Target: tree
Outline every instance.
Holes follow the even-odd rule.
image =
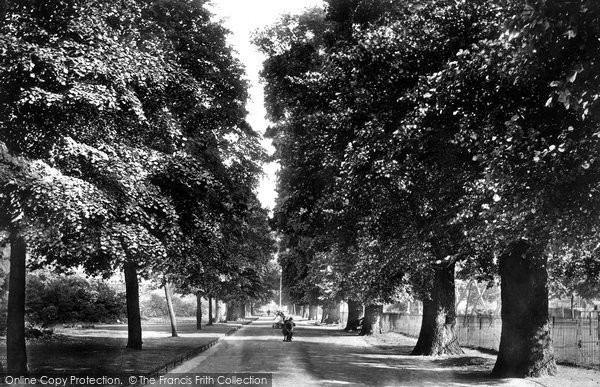
[[[304,229],[316,229],[330,238],[324,245],[352,240],[362,233],[367,241],[356,247],[360,257],[371,241],[384,246],[404,244],[415,247],[420,239],[421,257],[413,256],[418,264],[395,254],[395,258],[406,263],[396,263],[397,282],[378,278],[388,288],[380,295],[393,293],[411,268],[439,271],[438,276],[452,281],[444,287],[449,293],[453,288],[454,260],[467,258],[471,249],[461,237],[464,224],[455,222],[455,215],[464,209],[464,182],[470,180],[477,169],[458,147],[451,145],[451,132],[440,122],[418,123],[418,100],[428,96],[419,86],[419,82],[442,68],[462,49],[493,34],[496,8],[485,2],[458,4],[451,2],[412,3],[390,6],[385,2],[377,2],[370,12],[363,12],[367,2],[329,2],[327,12],[329,24],[312,37],[304,33],[299,22],[295,41],[283,33],[272,35],[284,44],[270,45],[274,71],[268,61],[264,72],[270,77],[265,90],[277,96],[278,110],[286,102],[285,118],[275,133],[285,155],[280,183],[285,189],[287,222],[303,214],[297,230],[283,230],[298,235]],[[455,341],[452,331],[454,311],[453,295],[431,297],[426,293],[443,294],[434,289],[423,289],[422,294],[432,301],[432,309],[448,315],[439,319],[447,328],[435,330],[450,333],[438,336],[431,334],[425,353],[434,353],[433,347],[458,352],[460,347],[446,345]],[[369,285],[377,279],[367,277],[386,264],[386,257],[364,266]],[[302,185],[310,180],[320,191],[304,189]],[[293,211],[294,197],[303,205]],[[325,176],[315,185],[315,176]],[[319,241],[311,245],[318,251]],[[457,176],[455,180],[446,179],[450,175]],[[432,318],[439,312],[426,315]]]
[[[101,4],[84,0],[75,0],[59,6],[51,2],[7,2],[7,18],[0,43],[4,52],[0,70],[3,81],[0,142],[7,171],[2,193],[6,203],[17,203],[24,213],[22,231],[37,266],[51,264],[63,269],[82,264],[91,273],[108,273],[121,266],[126,275],[130,332],[128,347],[141,349],[141,331],[137,293],[137,276],[165,270],[166,256],[176,256],[183,251],[188,258],[194,235],[205,240],[217,232],[219,217],[213,210],[221,192],[233,189],[227,173],[238,173],[237,166],[242,164],[249,175],[256,173],[257,137],[243,120],[246,93],[239,66],[225,42],[225,30],[212,21],[202,2],[172,1],[125,1],[118,4]],[[207,208],[211,211],[191,211],[195,229],[188,231],[180,201],[164,187],[171,182],[164,175],[175,170],[183,185],[192,182],[189,192],[199,194],[193,208]],[[204,70],[197,65],[199,57],[207,60]],[[194,216],[211,213],[204,223]],[[238,154],[230,170],[224,164]],[[232,204],[224,200],[219,205],[226,207]]]
[[[484,221],[472,229],[471,238],[491,240],[500,258],[500,273],[502,277],[503,331],[500,351],[494,374],[500,376],[535,376],[555,373],[555,367],[547,322],[547,277],[548,259],[556,256],[556,251],[570,251],[586,239],[589,232],[597,227],[593,217],[597,207],[594,202],[597,179],[592,160],[596,160],[594,106],[578,88],[583,85],[593,89],[595,84],[585,75],[578,81],[584,67],[592,71],[596,65],[592,54],[597,48],[596,6],[583,1],[568,3],[535,2],[528,5],[514,4],[510,21],[504,34],[498,38],[482,42],[477,51],[463,52],[460,59],[431,79],[427,87],[438,91],[427,107],[457,117],[461,127],[458,138],[461,145],[482,167],[481,177],[473,182],[472,195],[479,198],[481,209],[476,212]],[[515,298],[512,290],[519,290],[521,285],[530,290]],[[524,313],[519,304],[540,306]],[[519,262],[512,266],[521,270],[504,270],[511,262]],[[577,31],[587,31],[580,36]]]

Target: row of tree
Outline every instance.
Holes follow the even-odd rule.
[[[462,352],[453,328],[455,321],[455,277],[490,280],[498,273],[501,279],[503,329],[499,353],[493,373],[498,376],[537,376],[556,372],[548,323],[548,286],[567,291],[592,292],[597,289],[600,162],[599,105],[600,3],[590,0],[562,1],[352,0],[327,0],[325,9],[312,9],[299,16],[288,16],[256,36],[255,42],[267,56],[262,73],[269,117],[274,123],[268,133],[273,139],[281,166],[274,223],[282,236],[279,255],[286,290],[291,302],[313,304],[347,300],[351,317],[365,310],[365,328],[377,323],[383,304],[404,294],[424,300],[423,323],[413,354],[432,355]]]
[[[234,58],[226,40],[227,30],[212,20],[203,0],[125,0],[117,2],[100,2],[92,0],[49,0],[13,1],[0,1],[0,228],[11,246],[7,338],[7,372],[24,373],[27,369],[24,333],[25,281],[27,265],[63,271],[82,266],[88,274],[108,276],[121,269],[125,277],[129,333],[127,348],[142,349],[139,303],[138,276],[152,278],[162,285],[173,284],[182,292],[218,297],[234,304],[266,296],[264,277],[273,245],[266,215],[254,193],[264,154],[256,134],[245,121],[247,88],[241,64]]]

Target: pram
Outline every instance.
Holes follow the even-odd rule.
[[[277,329],[282,329],[283,325],[283,322],[285,318],[284,312],[278,311],[275,313],[275,320],[273,324],[272,323],[272,328]]]

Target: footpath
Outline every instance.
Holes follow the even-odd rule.
[[[249,326],[224,339],[217,345],[184,363],[167,374],[173,377],[189,374],[200,376],[218,373],[265,373],[273,375],[273,387],[302,386],[411,386],[554,386],[559,387],[600,386],[600,375],[598,371],[559,366],[559,374],[554,377],[520,379],[516,378],[496,379],[489,377],[495,361],[495,356],[466,348],[464,355],[431,357],[411,356],[410,352],[416,343],[415,339],[394,333],[365,337],[343,331],[337,326],[321,326],[309,321],[298,321],[293,343],[282,342],[281,330],[271,328],[271,320],[260,318]]]
[[[394,332],[367,338],[343,331],[337,326],[321,326],[309,321],[298,321],[293,343],[282,342],[281,330],[271,328],[272,319],[261,318],[241,330],[241,323],[220,323],[197,331],[194,324],[180,324],[178,338],[170,338],[170,327],[166,325],[146,325],[143,329],[144,350],[138,351],[125,349],[127,329],[124,325],[108,325],[87,329],[58,329],[52,338],[27,343],[30,371],[36,374],[92,375],[110,375],[116,373],[152,377],[162,374],[255,373],[267,373],[273,375],[273,386],[337,386],[341,385],[364,386],[536,386],[560,387],[600,386],[600,371],[564,366],[558,366],[558,375],[551,377],[520,379],[493,379],[489,376],[495,361],[494,355],[469,349],[461,356],[422,357],[409,355],[417,340]]]
[[[416,343],[416,339],[397,333],[391,332],[376,336],[362,337],[366,344],[378,348],[395,357],[400,361],[409,361],[413,358],[413,363],[420,367],[434,371],[441,368],[454,370],[457,374],[469,375],[490,374],[496,361],[496,355],[479,351],[474,349],[463,348],[465,354],[461,356],[441,356],[433,358],[409,356],[410,351]],[[596,370],[562,365],[558,365],[558,375],[535,378],[527,378],[522,381],[532,385],[555,387],[575,387],[600,386],[600,371]],[[493,378],[488,385],[495,385]],[[514,379],[515,386],[519,379]],[[417,380],[417,385],[422,382]],[[439,381],[441,386],[443,381]]]

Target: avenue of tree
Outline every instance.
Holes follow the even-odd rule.
[[[268,264],[274,246],[265,211],[254,194],[264,157],[258,136],[245,120],[247,91],[241,64],[235,59],[226,41],[227,30],[212,20],[203,0],[126,0],[115,2],[84,0],[1,1],[0,6],[0,235],[10,244],[10,272],[7,329],[7,372],[21,374],[27,372],[24,329],[25,281],[28,268],[42,268],[62,272],[81,267],[89,274],[108,277],[120,270],[125,276],[128,324],[128,349],[142,349],[138,280],[145,277],[164,287],[168,302],[171,288],[183,293],[223,300],[233,307],[264,299],[268,294],[266,283],[274,270]]]
[[[326,0],[325,9],[311,9],[298,16],[287,16],[255,36],[255,43],[267,56],[262,72],[268,113],[273,125],[268,132],[276,148],[275,158],[282,164],[278,184],[279,197],[272,222],[281,235],[279,255],[285,289],[289,302],[311,305],[348,301],[350,321],[364,313],[364,327],[376,330],[383,304],[407,295],[423,300],[423,322],[414,355],[456,354],[462,352],[455,333],[455,278],[489,280],[499,275],[502,301],[502,335],[494,375],[523,377],[553,374],[556,369],[548,323],[548,290],[594,294],[598,289],[598,212],[600,208],[600,125],[600,3],[592,0],[561,1],[553,0],[472,0]]]

